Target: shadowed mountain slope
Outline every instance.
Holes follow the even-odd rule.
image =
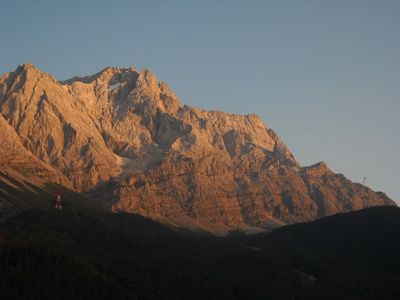
[[[282,227],[265,236],[240,236],[224,238],[169,227],[138,215],[106,212],[81,207],[73,210],[28,210],[0,225],[0,298],[5,299],[72,299],[286,299],[397,299],[400,294],[399,256],[398,252],[400,208],[392,207],[379,207],[327,217],[316,221]]]
[[[274,230],[271,234],[265,237],[253,237],[247,238],[247,244],[277,256],[279,260],[286,263],[303,274],[303,288],[296,295],[296,299],[397,299],[400,295],[400,208],[388,206],[384,207],[373,207],[354,212],[338,214],[310,222],[290,225]]]

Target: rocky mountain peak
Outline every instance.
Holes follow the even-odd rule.
[[[73,78],[62,81],[59,82],[64,85],[70,85],[75,82],[80,82],[88,84],[92,83],[97,81],[97,84],[106,83],[109,85],[113,85],[117,83],[123,83],[127,81],[132,79],[136,80],[138,76],[138,71],[134,67],[128,68],[124,68],[108,67],[93,75],[81,77],[77,76],[73,77]]]
[[[20,74],[29,72],[38,73],[42,73],[41,71],[37,69],[34,65],[30,63],[26,63],[26,64],[19,65],[15,71],[16,73],[20,75]]]
[[[135,68],[107,68],[91,76],[77,77],[58,82],[50,75],[41,72],[28,63],[0,78],[0,176],[4,172],[27,181],[26,175],[18,175],[22,164],[26,166],[23,173],[40,174],[40,182],[55,182],[84,193],[117,211],[126,211],[186,226],[201,228],[220,233],[233,229],[247,230],[264,229],[287,223],[310,220],[338,212],[349,211],[375,205],[394,205],[383,193],[376,193],[365,187],[351,182],[339,174],[334,174],[323,162],[310,167],[301,167],[290,151],[273,130],[265,126],[260,118],[252,114],[246,115],[230,114],[220,111],[207,111],[181,104],[177,96],[149,70],[145,69],[138,73]]]
[[[154,74],[149,70],[148,69],[144,69],[140,72],[136,87],[139,89],[151,89],[151,90],[160,88],[159,87],[158,85],[158,81]]]
[[[14,73],[18,74],[18,76],[23,78],[26,80],[35,81],[44,80],[48,80],[55,84],[56,80],[52,75],[43,72],[38,69],[32,64],[28,63],[18,67]]]
[[[38,71],[36,67],[32,64],[31,63],[27,63],[25,64],[19,65],[15,71],[13,72],[20,74],[23,72],[27,72],[30,68],[32,70],[36,70]]]

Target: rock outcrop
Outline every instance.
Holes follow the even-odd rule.
[[[310,220],[338,212],[344,212],[376,205],[396,205],[385,194],[374,192],[366,187],[349,181],[343,175],[335,174],[323,163],[308,167],[301,167],[286,146],[273,131],[265,126],[260,118],[254,115],[238,115],[215,111],[207,111],[194,107],[182,106],[177,96],[148,70],[109,68],[89,77],[76,77],[59,83],[50,75],[41,72],[29,63],[0,78],[0,167],[14,168],[19,164],[27,166],[33,176],[41,176],[41,180],[54,182],[87,194],[116,211],[124,211],[183,224],[195,223],[206,228],[234,229],[268,228],[287,223]]]

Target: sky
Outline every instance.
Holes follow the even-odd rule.
[[[339,0],[291,1],[179,0],[169,1],[87,0],[9,1],[1,0],[0,25],[2,29],[0,52],[0,75],[14,71],[20,64],[29,63],[60,80],[93,74],[109,66],[146,68],[152,71],[159,80],[165,82],[184,104],[207,110],[220,110],[231,113],[246,114],[252,113],[260,116],[267,127],[272,128],[289,148],[302,166],[307,166],[324,160],[335,173],[340,173],[355,182],[362,183],[376,191],[383,191],[400,206],[400,0]]]

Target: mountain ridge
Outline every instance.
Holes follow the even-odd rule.
[[[386,195],[376,193],[364,186],[349,181],[342,174],[334,174],[323,162],[309,167],[301,167],[289,150],[272,129],[266,127],[258,116],[230,114],[219,111],[207,111],[184,105],[165,83],[159,82],[153,73],[147,69],[137,72],[136,68],[107,68],[93,75],[58,81],[52,76],[41,72],[29,63],[0,78],[0,127],[9,133],[5,139],[7,146],[0,151],[3,165],[15,170],[12,158],[18,152],[31,164],[28,173],[34,177],[39,174],[44,182],[52,181],[87,195],[114,210],[136,213],[155,219],[166,218],[178,223],[185,219],[209,228],[219,225],[228,230],[240,228],[273,228],[281,224],[310,220],[335,213],[354,210],[376,205],[396,205]]]

